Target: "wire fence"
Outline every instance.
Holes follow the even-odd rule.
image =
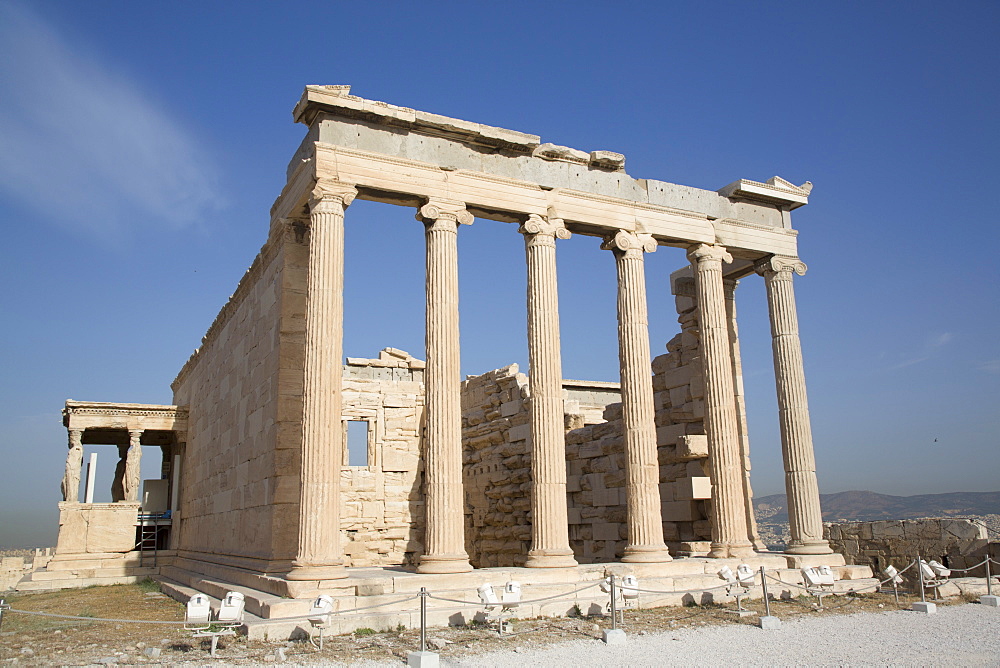
[[[393,607],[387,614],[404,615],[415,613],[413,608],[399,608],[407,603],[419,601],[421,624],[421,648],[425,647],[428,599],[453,604],[448,607],[435,607],[431,612],[438,613],[474,608],[488,615],[492,611],[499,611],[499,632],[503,635],[502,615],[521,607],[564,600],[582,601],[578,595],[596,588],[601,588],[601,595],[585,597],[590,604],[604,595],[608,597],[607,609],[611,615],[612,627],[617,629],[618,617],[628,607],[641,608],[640,595],[667,596],[712,595],[724,589],[730,596],[735,589],[739,613],[753,614],[739,603],[740,598],[759,590],[766,605],[771,600],[789,600],[802,604],[783,592],[777,596],[767,593],[767,581],[778,584],[789,592],[798,591],[818,599],[818,607],[823,609],[822,599],[827,596],[842,597],[846,599],[843,603],[827,608],[831,610],[849,605],[865,592],[885,592],[888,584],[899,603],[899,585],[904,583],[903,575],[916,568],[916,577],[911,573],[910,578],[922,602],[927,588],[938,588],[949,582],[951,574],[966,573],[985,567],[987,592],[992,595],[994,578],[1000,576],[1000,562],[988,556],[978,563],[964,568],[949,568],[947,576],[940,576],[938,572],[929,580],[925,578],[925,570],[932,567],[918,556],[899,571],[887,570],[884,578],[872,584],[834,591],[834,580],[823,584],[810,583],[807,569],[801,569],[803,580],[797,583],[781,577],[781,572],[788,573],[795,569],[773,569],[770,574],[763,566],[753,572],[753,577],[717,574],[726,581],[716,586],[666,590],[640,587],[635,577],[611,575],[602,580],[575,587],[552,595],[533,598],[521,598],[519,586],[517,597],[488,600],[480,590],[478,601],[441,596],[422,588],[420,593],[397,597],[367,606],[324,611],[317,613],[315,609],[306,614],[263,619],[256,623],[301,623],[320,628],[328,628],[332,620],[368,616],[375,610]],[[177,621],[95,617],[26,610],[12,607],[0,598],[0,630],[7,616],[20,615],[97,623],[107,623],[187,627],[187,631],[204,631],[204,627],[192,628],[192,620]],[[653,607],[665,605],[663,599],[654,599]],[[448,592],[462,590],[446,589],[439,591]]]

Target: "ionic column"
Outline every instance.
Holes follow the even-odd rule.
[[[290,580],[325,580],[346,577],[340,542],[340,477],[344,449],[341,419],[344,246],[344,212],[356,196],[357,190],[349,185],[330,180],[319,180],[312,192],[310,201],[309,238],[304,355],[302,438],[300,482],[298,546],[292,569],[285,577]]]
[[[66,460],[64,476],[61,483],[63,501],[74,502],[79,502],[79,489],[82,465],[83,452],[82,441],[82,430],[70,429],[68,433],[68,452]]]
[[[603,244],[602,248],[612,250],[616,260],[618,283],[617,303],[621,391],[625,444],[628,541],[622,562],[663,562],[672,560],[663,539],[659,485],[659,467],[657,454],[644,270],[644,252],[655,252],[656,243],[651,236],[622,230]]]
[[[796,258],[771,256],[755,263],[755,270],[764,277],[768,301],[772,335],[773,353],[786,488],[786,493],[791,539],[785,551],[792,554],[828,554],[832,552],[827,541],[823,539],[823,528],[802,354],[793,286],[792,271],[803,276],[807,266]]]
[[[457,231],[459,224],[471,224],[474,219],[461,202],[431,200],[419,209],[417,218],[426,225],[426,363],[425,378],[426,426],[425,481],[426,511],[425,548],[417,569],[420,573],[445,573],[466,572],[472,569],[464,544],[464,522],[460,385],[460,363],[458,289]]]
[[[722,261],[732,262],[732,256],[721,246],[699,244],[689,249],[688,256],[694,267],[700,319],[701,355],[705,386],[705,426],[708,442],[712,495],[711,507],[712,531],[711,557],[737,557],[752,554],[754,549],[748,539],[747,520],[745,511],[742,462],[734,385],[733,363],[722,276]]]
[[[758,551],[766,550],[766,546],[759,537],[753,504],[753,495],[750,478],[751,464],[749,449],[749,433],[747,420],[739,334],[737,319],[735,293],[739,281],[734,279],[724,279],[723,284],[726,302],[726,310],[732,360],[733,377],[739,441],[743,478],[743,496],[748,533],[747,538]]]
[[[139,501],[141,482],[141,461],[142,451],[140,442],[143,430],[129,430],[129,443],[122,480],[123,488],[123,500],[127,502],[134,502]]]
[[[525,567],[571,567],[577,564],[569,544],[567,511],[565,442],[555,240],[569,238],[570,234],[559,218],[548,219],[532,214],[518,230],[524,234],[527,266],[527,309],[530,397],[532,492],[532,544]]]

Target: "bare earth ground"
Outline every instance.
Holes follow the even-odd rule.
[[[369,661],[405,663],[406,654],[419,648],[419,631],[411,630],[366,633],[363,629],[349,635],[327,637],[322,652],[308,641],[267,643],[242,637],[221,639],[217,660],[209,657],[207,640],[195,639],[178,626],[56,619],[9,612],[4,615],[0,632],[0,664],[23,666],[118,664],[179,665],[214,664],[243,665],[266,663],[324,664]],[[138,585],[122,585],[53,592],[6,595],[8,604],[15,609],[100,618],[183,621],[184,606],[159,593],[156,583],[148,582]],[[443,660],[469,658],[482,653],[505,649],[520,651],[575,639],[600,638],[602,629],[611,627],[609,617],[514,620],[513,632],[500,638],[495,627],[476,626],[429,629],[430,649],[439,652]],[[626,611],[624,628],[628,634],[645,635],[654,632],[730,624],[755,625],[757,616],[741,618],[725,610],[736,607],[731,604]],[[823,610],[816,610],[813,597],[771,602],[771,614],[784,620],[869,611],[897,610],[892,593],[844,597],[825,597]],[[751,601],[744,607],[762,613],[763,601]],[[901,595],[899,608],[906,608],[915,598]],[[949,603],[965,603],[960,598]]]

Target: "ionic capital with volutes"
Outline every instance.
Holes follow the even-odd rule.
[[[650,253],[655,252],[658,244],[651,234],[624,230],[619,230],[612,236],[606,237],[601,246],[602,249],[623,253],[627,257],[641,257],[643,252]]]
[[[336,213],[340,213],[354,201],[359,191],[352,185],[332,179],[318,179],[310,194],[309,205],[310,212],[317,213],[325,212],[331,209]]]
[[[527,246],[530,247],[538,245],[553,246],[556,238],[561,239],[567,239],[571,237],[571,233],[565,226],[563,220],[555,217],[545,217],[535,214],[530,214],[526,222],[518,228],[518,232],[524,235]]]
[[[430,199],[419,208],[416,216],[417,220],[426,224],[430,230],[440,225],[446,228],[457,228],[457,224],[471,225],[474,221],[474,216],[467,210],[464,202],[444,199]]]
[[[754,262],[754,270],[757,274],[767,277],[770,275],[783,274],[790,279],[792,271],[801,276],[805,274],[807,270],[807,265],[799,259],[794,257],[780,256],[773,255]]]
[[[720,245],[704,244],[697,244],[689,248],[687,255],[689,261],[700,266],[708,265],[714,263],[720,266],[724,262],[728,264],[733,263],[733,258],[726,248]]]

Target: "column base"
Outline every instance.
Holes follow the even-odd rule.
[[[574,567],[579,564],[575,559],[572,551],[548,550],[533,550],[528,552],[528,558],[524,566],[528,568],[563,568]]]
[[[286,580],[301,581],[315,581],[330,580],[346,578],[348,574],[345,567],[341,564],[336,564],[332,565],[293,565],[293,569],[284,576]]]
[[[662,563],[669,562],[673,560],[668,550],[665,545],[656,546],[652,545],[650,546],[630,546],[625,549],[621,562],[626,563]]]
[[[791,543],[785,548],[785,553],[789,554],[810,555],[831,554],[834,552],[826,540],[820,540],[806,543]]]
[[[473,569],[466,554],[462,553],[461,554],[445,555],[425,555],[421,556],[416,572],[424,574],[439,574],[460,573],[472,571]]]
[[[729,544],[713,542],[708,555],[709,558],[733,558],[748,557],[754,555],[755,551],[753,547],[750,543],[735,543]]]

